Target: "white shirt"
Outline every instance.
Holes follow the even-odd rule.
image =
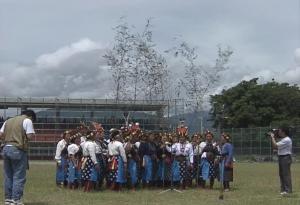
[[[276,143],[278,148],[278,153],[279,157],[281,155],[285,155],[292,154],[292,139],[291,141],[290,136],[289,138],[288,136],[283,138],[278,142]]]
[[[68,151],[68,152],[69,157],[71,155],[75,155],[79,150],[79,146],[75,144],[70,144],[72,145],[69,145],[67,149]]]
[[[60,161],[61,159],[61,153],[62,151],[65,147],[67,143],[65,140],[66,139],[63,139],[59,141],[57,145],[56,150],[55,160]]]
[[[28,118],[25,118],[23,121],[23,129],[24,129],[26,134],[35,134],[35,131],[34,130],[32,121]],[[5,121],[2,127],[1,128],[0,132],[3,133],[4,133],[6,121]]]
[[[92,161],[93,161],[94,164],[97,164],[96,153],[96,146],[94,142],[92,141],[86,141],[83,145],[83,156],[86,157],[90,156]]]
[[[97,154],[101,154],[102,153],[102,149],[100,143],[95,141],[94,142],[96,150],[95,148],[96,155]]]
[[[205,147],[207,143],[204,141],[205,142],[201,142],[199,146],[199,150],[200,148],[199,152],[200,151],[199,153],[203,153],[202,152]],[[206,158],[206,152],[204,152],[201,156],[201,158]]]
[[[197,144],[194,148],[194,155],[200,155],[202,152],[202,148],[201,150],[200,144]]]
[[[138,148],[139,148],[141,143],[138,141],[139,142],[135,142],[135,146]]]
[[[122,157],[123,161],[123,162],[127,162],[126,153],[125,155],[125,150],[122,143],[118,141],[111,141],[108,145],[108,152],[110,156],[114,156],[119,155]]]
[[[174,153],[175,153],[175,156],[183,155],[187,157],[189,157],[190,163],[193,163],[193,155],[194,157],[193,147],[191,143],[186,143],[182,144],[180,143],[176,143],[171,147],[166,146],[168,147],[166,147],[169,152]]]
[[[86,142],[86,137],[85,136],[81,136],[80,138],[81,142],[81,144],[85,142]]]

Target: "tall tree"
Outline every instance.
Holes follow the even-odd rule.
[[[158,52],[152,39],[153,32],[152,31],[152,25],[150,19],[148,19],[142,32],[133,33],[130,29],[127,23],[122,23],[115,28],[116,32],[115,43],[112,49],[108,51],[104,57],[106,58],[112,72],[112,76],[114,81],[114,92],[117,100],[124,99],[131,99],[135,100],[140,99],[146,99],[151,100],[164,99],[165,91],[167,84],[168,76],[167,67],[167,63],[164,57]]]
[[[128,98],[128,88],[129,84],[128,81],[129,75],[129,70],[131,70],[133,66],[132,63],[132,55],[131,53],[133,49],[133,44],[135,37],[131,32],[130,28],[126,22],[123,22],[114,28],[116,30],[115,43],[112,49],[107,52],[104,56],[107,60],[107,64],[112,72],[112,76],[114,84],[114,93],[116,101]]]
[[[179,46],[176,46],[166,52],[173,52],[175,57],[180,57],[183,61],[185,69],[184,77],[180,79],[178,84],[176,88],[181,88],[181,84],[185,88],[185,92],[188,99],[188,105],[192,111],[198,112],[202,110],[203,103],[205,95],[209,92],[209,90],[217,84],[220,78],[220,72],[228,69],[227,64],[233,52],[228,46],[225,50],[220,46],[218,46],[218,55],[215,62],[214,66],[200,64],[198,59],[199,55],[196,47],[193,47],[186,42],[184,41],[179,43]]]
[[[137,35],[136,44],[137,53],[136,51],[137,60],[137,64],[140,69],[141,77],[143,82],[142,89],[144,93],[144,98],[149,100],[153,100],[164,99],[165,95],[165,89],[167,84],[168,76],[167,67],[167,63],[165,59],[157,50],[153,41],[152,37],[153,33],[151,28],[152,26],[150,19],[148,19],[143,32]]]
[[[243,81],[237,85],[227,90],[223,90],[221,94],[211,96],[211,102],[212,108],[211,112],[214,120],[215,120],[215,126],[219,126],[221,122],[222,127],[228,128],[231,127],[251,127],[264,126],[277,125],[281,123],[297,124],[300,123],[300,91],[298,86],[285,83],[279,83],[274,81],[263,84],[258,84],[258,78],[255,78],[249,81]],[[223,115],[223,118],[219,117]]]

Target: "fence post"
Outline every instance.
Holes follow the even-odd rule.
[[[253,144],[252,131],[253,128],[249,128],[250,130],[250,155],[253,155]]]
[[[243,139],[242,132],[242,128],[240,128],[240,132],[241,142],[241,155],[243,155]]]
[[[262,144],[261,139],[262,141],[261,136],[261,126],[259,129],[259,137],[260,149],[259,147],[260,151],[259,154],[260,152],[260,157],[262,155],[262,151],[260,150],[262,149],[261,144]]]

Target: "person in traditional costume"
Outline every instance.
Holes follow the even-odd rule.
[[[216,158],[219,154],[218,147],[217,149],[216,143],[213,142],[213,135],[211,132],[207,131],[205,135],[206,141],[202,143],[200,143],[200,149],[202,149],[201,162],[200,164],[202,177],[201,180],[200,184],[204,189],[205,187],[205,182],[210,179],[210,189],[212,189],[214,184],[214,181],[217,175]]]
[[[104,135],[104,130],[101,124],[96,122],[93,122],[92,121],[90,130],[91,129],[95,135],[95,139],[94,142],[96,150],[96,154],[97,164],[99,165],[99,169],[97,172],[97,180],[95,184],[95,189],[99,190],[102,186],[106,171],[104,167],[104,161],[106,158],[104,159],[103,153]],[[107,155],[107,152],[104,154]]]
[[[135,144],[135,139],[137,139],[133,136],[137,133],[130,133],[126,138],[126,143],[125,141],[124,148],[126,153],[128,164],[128,172],[127,170],[128,176],[128,181],[130,189],[135,190],[138,182],[138,167],[139,159],[138,152],[138,148]]]
[[[201,135],[199,134],[194,134],[192,138],[192,142],[194,154],[194,162],[193,171],[192,175],[194,179],[195,178],[196,183],[197,187],[199,185],[200,173],[200,167],[201,157],[202,151],[200,147],[201,139]]]
[[[171,176],[171,163],[172,165],[171,157],[171,153],[169,152],[168,151],[166,147],[167,146],[171,144],[168,140],[168,137],[166,133],[162,134],[161,133],[161,137],[159,145],[157,150],[158,168],[156,174],[157,185],[161,187],[162,185],[163,187],[170,184]]]
[[[114,128],[110,130],[110,142],[108,145],[108,152],[109,156],[108,161],[108,180],[107,184],[110,188],[112,190],[119,190],[121,189],[123,184],[126,183],[127,158],[126,155],[122,142],[119,141],[122,139],[121,134],[122,133],[118,130]]]
[[[142,166],[141,164],[142,171],[142,182],[144,187],[150,187],[150,185],[153,185],[154,181],[154,169],[153,171],[155,161],[156,161],[157,156],[156,155],[156,150],[157,148],[154,141],[155,137],[153,133],[149,133],[149,135],[143,135],[142,138],[141,144],[140,144],[138,153],[139,153],[140,158],[142,161]]]
[[[173,145],[179,142],[179,136],[178,138],[177,134],[171,134],[170,137],[171,141],[171,145],[172,143]]]
[[[176,129],[176,134],[179,136],[188,136],[188,128],[185,124],[184,120],[181,120],[179,125]]]
[[[229,134],[225,133],[223,133],[221,137],[221,144],[222,144],[221,148],[221,152],[220,171],[220,178],[222,182],[223,180],[224,191],[229,191],[230,187],[230,182],[234,181],[233,180],[233,146],[231,143],[231,138]]]
[[[56,184],[60,186],[68,185],[67,184],[67,169],[68,163],[67,161],[68,157],[68,153],[67,149],[69,142],[70,138],[70,134],[69,131],[65,131],[62,135],[62,139],[57,143],[55,158],[57,166],[56,171]]]
[[[97,185],[99,189],[101,188],[104,182],[104,180],[107,175],[107,169],[108,151],[108,143],[105,141],[103,132],[98,132],[97,131],[95,140],[96,148],[96,155],[97,161],[100,167],[100,168]]]
[[[83,146],[83,153],[82,172],[82,178],[84,185],[84,192],[88,192],[92,190],[95,186],[96,182],[97,182],[100,170],[100,167],[97,160],[96,155],[96,146],[94,142],[95,138],[95,134],[91,131],[87,132],[86,141],[82,146]]]
[[[70,144],[67,149],[68,151],[68,175],[67,179],[68,183],[68,187],[71,189],[74,189],[80,187],[81,183],[81,166],[82,154],[82,150],[80,146],[80,135],[76,134],[72,136],[71,135]]]
[[[175,155],[172,165],[173,179],[172,179],[175,184],[179,184],[183,190],[186,186],[187,174],[188,169],[192,169],[193,167],[194,160],[194,156],[192,144],[188,143],[186,139],[186,136],[182,135],[179,138],[179,142],[167,147],[168,151]]]

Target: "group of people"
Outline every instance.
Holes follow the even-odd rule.
[[[123,127],[119,129],[111,129],[109,139],[105,139],[102,124],[92,123],[90,127],[83,124],[74,130],[66,131],[62,134],[62,139],[58,142],[55,157],[57,163],[56,180],[58,186],[67,186],[72,189],[81,188],[86,191],[106,186],[113,190],[120,190],[124,185],[134,189],[140,185],[144,187],[167,187],[175,185],[183,188],[198,185],[204,188],[209,180],[209,188],[213,188],[216,177],[221,182],[225,191],[230,189],[229,183],[233,180],[233,149],[230,136],[224,132],[217,142],[212,133],[207,131],[203,134],[195,134],[189,138],[187,127],[181,124],[174,133],[166,133],[144,132],[140,129],[138,123]],[[0,130],[0,135],[3,163],[5,205],[23,205],[22,199],[26,178],[26,171],[29,167],[28,158],[28,143],[35,134],[33,123],[37,119],[34,110],[24,110],[21,115],[16,116],[5,121]],[[277,150],[278,156],[281,195],[286,195],[292,193],[291,165],[292,161],[292,142],[288,126],[282,126],[276,130],[272,130],[269,134],[273,148]]]
[[[215,179],[222,180],[224,191],[229,191],[230,188],[229,184],[233,179],[233,147],[230,141],[230,135],[223,133],[220,139],[216,141],[213,134],[207,130],[204,134],[195,134],[190,137],[188,136],[187,127],[181,124],[174,133],[167,133],[145,132],[141,130],[138,123],[130,124],[119,129],[114,128],[110,130],[109,139],[105,139],[104,134],[104,130],[100,124],[92,122],[91,126],[87,126],[81,125],[78,129],[64,132],[57,146],[55,159],[57,163],[56,178],[57,185],[74,189],[81,188],[86,192],[96,189],[101,189],[105,187],[112,190],[119,190],[126,186],[133,190],[139,187],[145,188],[156,187],[167,187],[174,186],[184,189],[187,187],[199,186],[205,189],[207,180],[209,183],[209,188],[213,189]]]

